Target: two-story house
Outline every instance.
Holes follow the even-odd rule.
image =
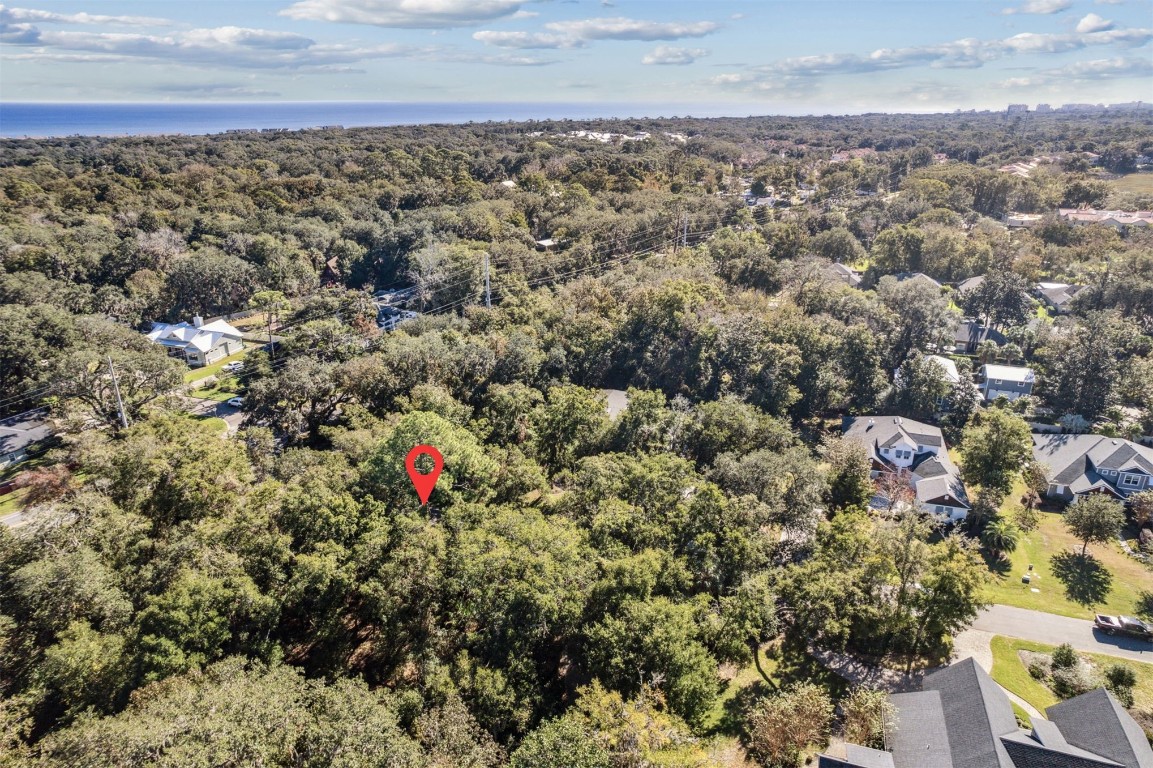
[[[949,458],[941,430],[937,427],[908,419],[891,416],[864,416],[847,418],[842,425],[845,437],[859,442],[866,447],[872,463],[870,476],[875,478],[883,473],[908,472],[909,481],[919,508],[928,513],[945,516],[953,522],[965,519],[970,508],[958,468]]]
[[[988,364],[982,366],[979,372],[981,381],[979,387],[986,402],[991,402],[1001,396],[1005,397],[1009,400],[1015,400],[1021,397],[1031,395],[1035,381],[1035,374],[1029,367]]]
[[[1047,468],[1048,489],[1046,495],[1052,498],[1073,501],[1086,493],[1105,493],[1120,499],[1153,487],[1153,449],[1123,439],[1094,435],[1033,434],[1033,453],[1036,461]]]

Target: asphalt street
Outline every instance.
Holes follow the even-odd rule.
[[[1107,635],[1094,629],[1092,621],[1072,618],[1026,609],[1000,605],[994,605],[982,612],[971,628],[1000,635],[1054,645],[1066,643],[1081,651],[1105,654],[1144,662],[1153,663],[1153,643],[1133,638]]]

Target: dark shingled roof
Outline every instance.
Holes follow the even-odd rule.
[[[889,753],[852,744],[846,744],[846,758],[836,758],[825,755],[818,756],[818,768],[894,768],[893,756]]]
[[[1143,733],[1141,728],[1108,691],[1100,688],[1049,707],[1045,713],[1057,725],[1069,744],[1102,756],[1128,768],[1153,768],[1153,751]]]
[[[1055,743],[1042,744],[1034,737],[1021,733],[1002,735],[1001,740],[1012,760],[1015,768],[1120,768],[1119,764],[1070,745],[1060,740]],[[1034,726],[1044,723],[1055,731],[1057,730],[1054,724],[1039,719]]]
[[[1016,719],[1008,699],[991,678],[973,659],[969,658],[927,675],[923,684],[923,690],[940,692],[953,764],[959,768],[1013,768],[1013,762],[998,736],[1019,732]]]
[[[891,736],[893,759],[896,768],[920,768],[931,765],[935,768],[953,768],[954,764],[941,694],[935,690],[910,693],[894,694],[890,698],[896,710],[895,729]]]

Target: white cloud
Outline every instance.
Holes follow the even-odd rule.
[[[1095,81],[1124,78],[1153,77],[1153,62],[1146,58],[1130,57],[1115,57],[1111,58],[1076,62],[1059,68],[1039,70],[1030,76],[1013,78],[1000,82],[1003,87],[1033,87],[1056,84],[1072,81]]]
[[[527,32],[519,31],[500,31],[482,30],[474,33],[472,37],[480,42],[497,47],[516,49],[556,49],[582,47],[585,45],[584,41],[567,36],[553,33]]]
[[[228,67],[263,70],[290,70],[300,72],[348,71],[357,63],[388,58],[405,58],[424,61],[484,64],[503,66],[541,66],[554,62],[525,56],[479,54],[438,47],[421,47],[392,44],[362,46],[323,44],[294,33],[227,26],[223,27],[186,30],[164,35],[154,35],[87,31],[21,30],[18,36],[0,34],[0,40],[13,44],[0,54],[5,60],[120,63],[138,60],[150,60],[188,66],[213,68]]]
[[[642,63],[646,65],[686,65],[691,64],[697,59],[709,55],[710,50],[699,48],[686,48],[667,46],[659,46],[643,57]]]
[[[1096,46],[1139,47],[1153,41],[1153,29],[1108,29],[1094,32],[1059,34],[1024,33],[1000,40],[983,40],[968,38],[940,44],[876,50],[866,55],[840,53],[816,55],[784,59],[765,65],[749,67],[745,73],[737,75],[723,75],[713,79],[713,84],[742,90],[761,90],[771,84],[784,87],[790,82],[803,82],[824,76],[860,74],[926,66],[933,69],[976,69],[989,62],[1017,55],[1059,54]]]
[[[514,15],[527,0],[300,0],[279,13],[295,20],[323,21],[399,28],[442,29],[472,26]]]
[[[0,4],[0,30],[6,24],[39,23],[76,24],[95,24],[137,26],[165,26],[171,24],[168,20],[161,18],[138,16],[125,16],[95,15],[86,13],[64,14],[25,8],[10,8]]]
[[[702,37],[719,29],[719,25],[713,22],[661,22],[631,19],[622,17],[613,17],[568,21],[550,22],[544,26],[550,30],[571,36],[580,40],[637,40],[646,41],[673,40],[683,38]]]
[[[1001,12],[1006,15],[1023,14],[1049,15],[1062,12],[1068,9],[1073,5],[1072,0],[1027,0],[1020,7],[1014,8],[1006,8]]]
[[[1089,33],[1110,30],[1115,26],[1113,22],[1105,19],[1094,13],[1089,13],[1080,20],[1076,27],[1076,32],[1081,33]]]
[[[1124,4],[1125,0],[1095,0],[1095,4],[1100,5],[1119,5]]]

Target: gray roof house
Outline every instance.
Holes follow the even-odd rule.
[[[1108,692],[1101,688],[1047,708],[1049,719],[1033,718],[1031,731],[1019,729],[1007,695],[971,657],[925,676],[921,692],[890,695],[895,710],[894,727],[887,735],[887,751],[846,747],[844,758],[820,755],[819,768],[1003,768],[1150,768],[1153,764],[1153,753],[1139,726]]]
[[[871,476],[876,477],[885,472],[907,471],[918,505],[923,511],[946,516],[952,521],[963,520],[967,515],[970,507],[958,467],[950,460],[941,431],[938,427],[899,417],[887,416],[847,417],[843,423],[844,436],[862,443],[868,451],[872,463]]]
[[[979,276],[971,277],[956,284],[955,291],[958,295],[962,295],[979,287],[985,282],[985,276],[981,275]]]
[[[988,364],[982,366],[979,373],[981,381],[979,387],[985,401],[990,402],[1001,396],[1005,397],[1009,400],[1015,400],[1021,397],[1031,395],[1035,381],[1035,374],[1029,367]]]
[[[28,458],[30,447],[52,435],[52,430],[48,423],[43,420],[44,411],[38,411],[31,414],[20,414],[0,419],[0,468],[7,467]]]
[[[1122,500],[1130,495],[1153,487],[1153,449],[1119,438],[1112,438],[1099,435],[1033,434],[1033,458],[1046,468],[1048,484],[1047,497],[1072,501],[1087,493],[1105,493]]]
[[[825,270],[826,274],[847,285],[854,288],[859,287],[862,281],[861,274],[844,264],[837,262],[829,265]]]
[[[1037,297],[1044,303],[1049,312],[1060,315],[1067,314],[1071,311],[1072,301],[1079,292],[1083,290],[1084,286],[1059,283],[1039,283],[1036,290]]]
[[[165,347],[170,356],[183,358],[191,367],[201,367],[209,365],[223,358],[243,351],[242,333],[222,319],[205,324],[202,318],[195,317],[192,325],[183,322],[174,324],[154,323],[152,330],[145,336],[150,340]]]
[[[942,289],[942,284],[928,275],[921,272],[902,272],[893,276],[899,282],[903,282],[907,280],[919,280],[927,283],[938,289]]]
[[[958,354],[971,354],[975,353],[979,344],[984,341],[990,340],[1002,346],[1008,344],[1008,338],[998,331],[981,325],[978,321],[969,319],[960,321],[954,331],[952,351]]]

